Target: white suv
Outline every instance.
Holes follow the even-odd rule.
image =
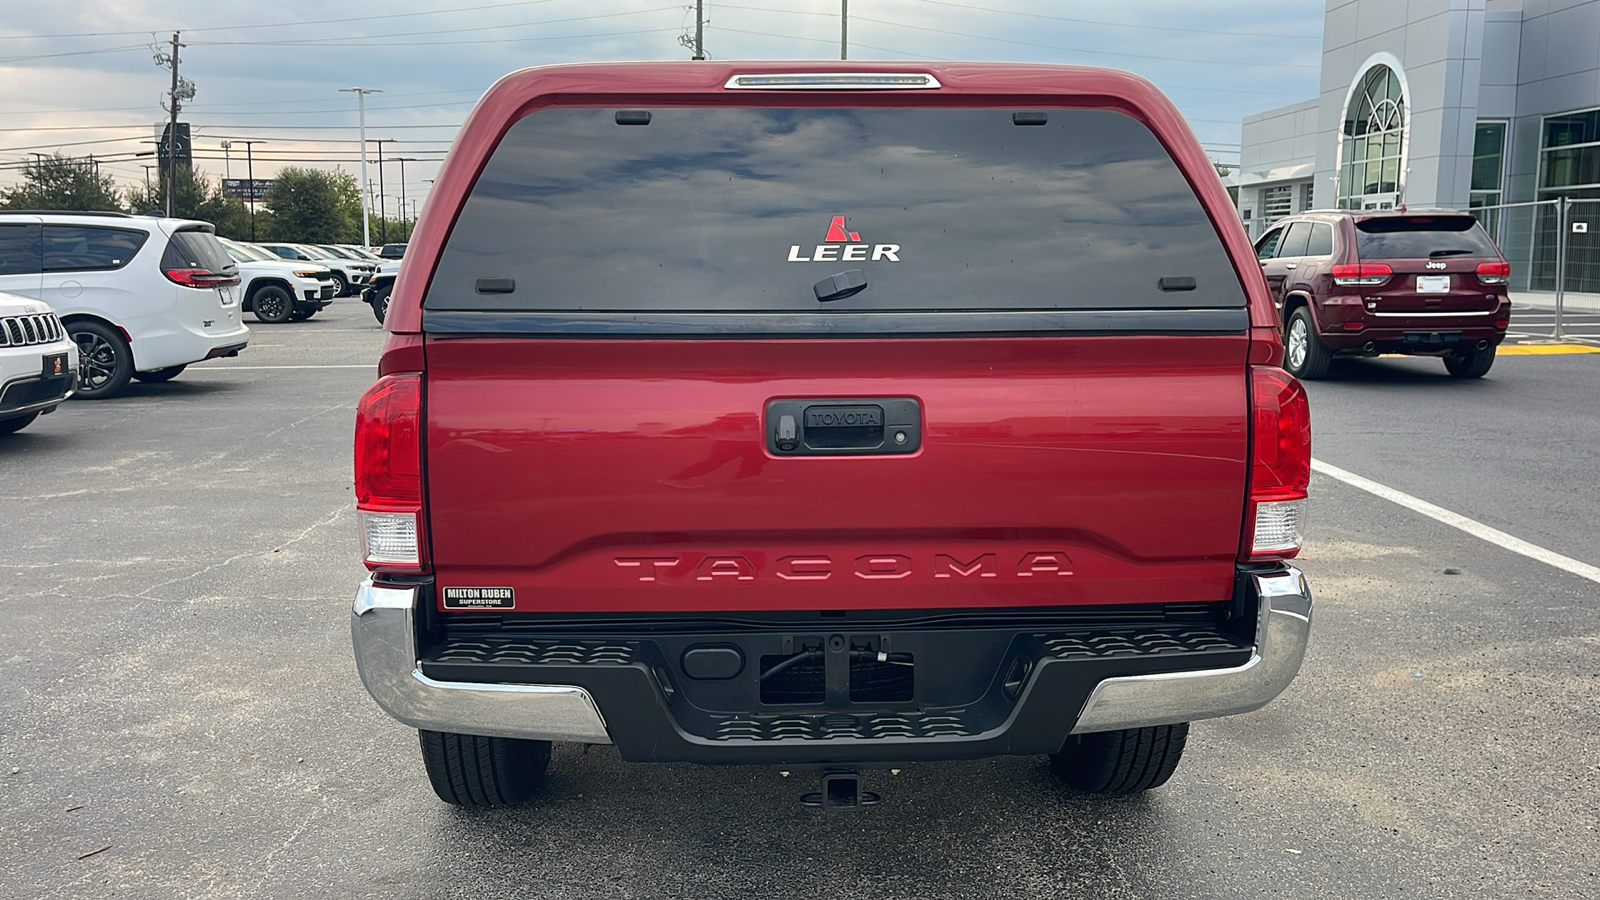
[[[142,381],[165,381],[179,374],[188,364],[221,356],[234,356],[248,344],[249,331],[242,321],[237,294],[239,279],[235,265],[218,243],[210,224],[196,221],[85,212],[0,212],[0,290],[38,299],[53,306],[84,361],[76,396],[99,399],[117,393],[132,377]]]
[[[332,303],[336,290],[332,271],[325,266],[287,260],[254,246],[219,238],[220,245],[237,264],[242,285],[241,294],[243,311],[252,312],[259,322],[274,324],[308,319]]]
[[[78,364],[77,350],[49,305],[29,297],[0,293],[0,435],[10,434],[28,425],[41,414],[49,413],[71,395],[76,383]]]

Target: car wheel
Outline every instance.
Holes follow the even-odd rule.
[[[253,314],[261,323],[276,324],[288,321],[293,313],[293,300],[286,290],[279,287],[269,285],[258,289],[252,297]]]
[[[129,345],[116,330],[100,323],[91,321],[76,321],[67,325],[68,334],[78,346],[82,374],[74,397],[86,399],[102,399],[114,395],[126,385],[133,373],[133,362]]]
[[[1490,371],[1496,356],[1496,347],[1491,346],[1481,350],[1476,350],[1463,354],[1444,357],[1444,363],[1449,374],[1455,378],[1468,379],[1481,378]]]
[[[13,433],[25,427],[34,421],[41,414],[36,411],[23,415],[0,419],[0,436]]]
[[[533,795],[541,783],[550,759],[551,742],[424,731],[419,731],[424,764],[432,786],[439,798],[450,804],[479,807],[505,806],[523,802]]]
[[[1299,379],[1306,380],[1318,379],[1326,374],[1332,357],[1318,339],[1315,326],[1307,307],[1301,306],[1294,311],[1285,330],[1284,349],[1284,368]]]
[[[146,372],[135,372],[132,377],[136,380],[145,383],[159,383],[168,381],[174,378],[186,369],[186,365],[179,365]]]
[[[1070,736],[1062,751],[1050,756],[1052,767],[1070,786],[1086,792],[1104,794],[1134,794],[1160,786],[1170,778],[1180,759],[1186,744],[1188,723],[1177,724]]]
[[[382,324],[385,319],[392,289],[392,285],[380,289],[372,296],[370,302],[373,313],[378,323]]]
[[[349,290],[349,285],[345,277],[342,273],[336,271],[332,273],[332,279],[334,287],[334,296],[339,297],[346,296]]]

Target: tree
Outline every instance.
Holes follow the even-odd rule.
[[[179,166],[175,173],[175,187],[173,213],[176,218],[195,219],[212,223],[220,236],[244,240],[249,240],[249,213],[243,201],[222,191],[219,183],[185,166]],[[127,196],[129,208],[135,213],[158,212],[165,210],[166,182],[163,178],[160,183],[129,189]]]
[[[94,211],[124,211],[115,181],[109,174],[101,174],[92,158],[72,158],[58,153],[52,156],[38,157],[34,163],[23,166],[21,183],[8,190],[0,190],[0,209],[36,209]]]
[[[355,178],[347,173],[295,167],[279,170],[264,200],[273,217],[272,238],[311,243],[349,243],[359,240],[361,208],[359,191]]]

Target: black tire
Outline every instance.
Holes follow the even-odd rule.
[[[1070,786],[1086,792],[1104,794],[1133,794],[1161,786],[1169,779],[1181,758],[1186,742],[1189,727],[1187,723],[1071,736],[1061,752],[1050,755],[1052,767]]]
[[[289,321],[294,311],[294,300],[287,290],[273,285],[260,287],[252,296],[251,301],[253,314],[261,323],[278,324]]]
[[[492,807],[516,804],[531,798],[542,782],[551,754],[551,742],[424,731],[419,731],[424,764],[433,789],[440,799],[451,804],[476,807]]]
[[[1322,346],[1318,337],[1315,324],[1307,307],[1301,306],[1294,311],[1285,327],[1284,342],[1284,368],[1298,379],[1313,380],[1326,376],[1331,360],[1331,354]]]
[[[332,279],[334,287],[334,297],[340,297],[346,296],[349,292],[349,284],[345,276],[339,271],[332,272]]]
[[[1455,378],[1464,379],[1481,378],[1489,372],[1495,360],[1497,347],[1491,346],[1481,350],[1475,350],[1464,354],[1444,357],[1444,363],[1449,374]]]
[[[168,381],[174,378],[186,369],[186,365],[179,365],[146,372],[135,372],[132,377],[136,380],[145,383],[159,383]]]
[[[392,285],[388,285],[377,290],[371,297],[370,302],[374,316],[379,324],[384,323],[392,289]]]
[[[66,324],[68,334],[79,347],[81,374],[75,397],[85,399],[105,399],[122,390],[133,374],[133,362],[130,346],[116,330],[95,321],[80,320]]]
[[[25,415],[0,418],[0,436],[11,434],[29,425],[39,416],[40,412],[36,411]]]

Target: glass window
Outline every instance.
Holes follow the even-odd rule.
[[[136,255],[148,236],[144,231],[103,227],[45,224],[43,228],[43,269],[47,272],[118,269],[124,266]]]
[[[862,272],[868,286],[840,305],[850,311],[1242,307],[1245,295],[1215,228],[1180,170],[1146,125],[1111,110],[1052,109],[1046,127],[1016,127],[1010,109],[658,107],[646,127],[618,127],[615,109],[557,106],[528,114],[509,129],[482,170],[449,235],[424,302],[430,310],[495,310],[720,312],[816,310],[822,282],[850,269]],[[1198,290],[1166,293],[1158,286],[1162,276],[1194,276]],[[509,281],[513,292],[477,292],[481,278]]]
[[[1545,151],[1541,188],[1556,188],[1600,183],[1600,144],[1582,147],[1572,147]]]
[[[1362,259],[1422,259],[1461,256],[1497,258],[1499,254],[1474,217],[1463,215],[1418,217],[1386,216],[1356,222],[1358,256]]]
[[[1314,257],[1330,256],[1333,252],[1333,233],[1332,226],[1327,223],[1313,223],[1311,229],[1308,245],[1304,255]]]
[[[1543,146],[1547,148],[1579,144],[1600,142],[1600,110],[1588,111],[1547,117],[1544,122],[1544,137]]]
[[[1479,122],[1476,127],[1473,164],[1470,188],[1474,192],[1501,191],[1503,169],[1503,158],[1506,133],[1506,122]]]
[[[1406,106],[1398,75],[1388,67],[1380,65],[1372,68],[1363,76],[1352,98],[1344,119],[1345,154],[1341,162],[1340,171],[1338,207],[1348,209],[1362,209],[1369,195],[1397,193],[1403,152]]]
[[[41,271],[40,246],[40,225],[17,223],[13,224],[0,224],[0,275],[38,275]]]
[[[1264,260],[1272,258],[1279,243],[1284,233],[1284,229],[1278,228],[1270,231],[1259,240],[1255,246],[1256,253],[1258,260]]]
[[[198,229],[185,229],[172,235],[161,263],[163,269],[184,268],[204,269],[212,273],[221,273],[236,266],[224,250],[213,233]]]
[[[1291,224],[1276,254],[1278,258],[1295,257],[1301,257],[1307,255],[1307,250],[1311,228],[1311,224],[1306,222],[1296,222]]]

